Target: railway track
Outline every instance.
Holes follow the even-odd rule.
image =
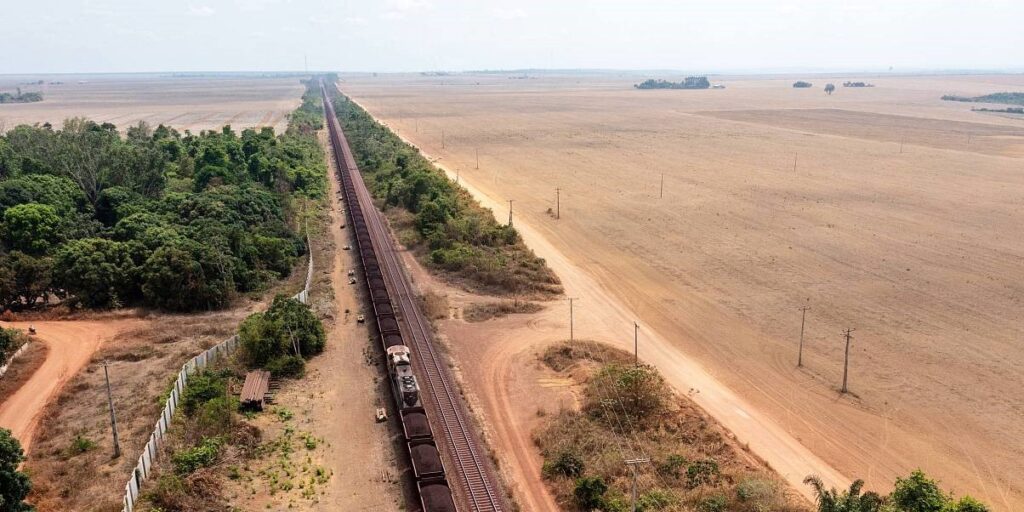
[[[420,307],[404,265],[396,252],[395,245],[381,213],[376,210],[336,116],[326,88],[335,86],[321,83],[329,134],[343,182],[348,181],[351,186],[344,187],[346,195],[353,190],[356,197],[345,197],[354,218],[356,208],[360,210],[374,254],[380,262],[381,272],[408,340],[408,344],[413,351],[415,369],[427,386],[424,396],[430,415],[430,423],[439,427],[444,439],[442,445],[449,461],[448,482],[455,485],[462,502],[473,512],[495,512],[507,510],[494,470],[471,424],[466,410],[444,359],[435,346],[430,325]]]

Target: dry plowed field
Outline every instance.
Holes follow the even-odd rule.
[[[50,123],[58,127],[68,117],[86,117],[99,123],[111,122],[123,130],[143,120],[153,126],[163,124],[183,130],[219,129],[228,123],[237,130],[255,126],[272,126],[279,132],[287,128],[287,115],[299,105],[303,89],[298,77],[272,78],[239,76],[174,77],[169,75],[141,74],[137,75],[80,75],[0,76],[0,91],[13,91],[19,86],[26,91],[42,91],[45,100],[37,103],[0,105],[0,130],[10,129],[19,124]],[[45,85],[23,85],[41,79]]]
[[[1024,90],[1023,76],[869,77],[877,88],[843,88],[827,97],[820,87],[852,77],[812,78],[814,89],[795,90],[789,86],[797,78],[713,78],[728,89],[639,91],[630,86],[642,77],[574,76],[513,80],[501,75],[434,77],[347,77],[341,89],[440,162],[496,208],[514,198],[516,221],[541,255],[586,274],[600,289],[566,290],[616,298],[641,323],[640,356],[656,364],[681,391],[702,400],[683,367],[666,361],[677,353],[694,362],[751,407],[722,422],[770,421],[846,478],[863,477],[873,489],[887,490],[894,478],[919,466],[958,493],[969,492],[1004,511],[1024,509],[1024,351],[1024,232],[1024,119],[970,111],[975,104],[940,101],[943,94],[971,95]],[[632,322],[609,327],[605,301],[580,296],[575,335],[632,345]],[[853,328],[849,395],[841,396],[844,328]],[[801,305],[809,304],[803,369],[795,368]],[[769,446],[775,438],[751,439],[751,448],[777,467],[789,468]],[[556,187],[561,188],[561,220],[553,217]]]

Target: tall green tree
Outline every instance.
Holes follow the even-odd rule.
[[[915,470],[906,478],[897,478],[894,489],[888,498],[901,512],[941,512],[950,500],[948,495],[943,492],[935,481],[929,478],[920,470]]]
[[[36,203],[27,203],[8,208],[3,215],[3,230],[4,240],[9,248],[35,255],[44,254],[58,242],[61,220],[53,206]]]
[[[74,240],[64,246],[55,254],[53,274],[55,280],[61,283],[65,291],[86,307],[111,308],[121,306],[134,296],[133,286],[136,269],[127,245],[119,242],[96,238]]]
[[[25,460],[25,456],[18,440],[14,438],[10,430],[0,427],[0,512],[28,512],[35,509],[23,501],[31,489],[31,482],[26,474],[18,470],[18,466]]]

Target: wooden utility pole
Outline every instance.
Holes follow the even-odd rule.
[[[664,186],[664,174],[662,171],[660,181],[660,185],[659,198],[663,198]]]
[[[560,188],[556,188],[556,220],[561,218],[560,217]]]
[[[639,327],[637,322],[634,322],[634,344],[635,366],[637,367],[639,366],[638,357],[638,333]]]
[[[794,158],[793,170],[794,174],[797,170],[798,154],[799,153],[795,153]]]
[[[649,463],[651,459],[647,458],[637,458],[635,459],[629,459],[625,461],[625,464],[630,467],[633,479],[631,496],[632,494],[632,511],[636,512],[637,510],[638,487],[637,486],[637,471],[636,466],[640,464]]]
[[[120,457],[121,453],[119,443],[114,405],[112,400],[112,396],[108,370],[108,364],[106,360],[104,360],[103,364],[110,416],[113,435],[113,440],[114,452],[113,457],[116,458]]]
[[[460,175],[461,171],[462,170],[458,169],[457,170],[456,184],[459,184],[460,180]]]
[[[513,214],[512,208],[512,204],[514,200],[510,199],[508,200],[509,204],[509,215],[508,226],[512,227],[513,225],[513,221],[512,212]]]
[[[801,317],[801,325],[799,346],[798,359],[798,367],[802,367],[802,350],[804,338],[804,332],[806,312],[810,309],[810,306],[805,305],[800,308],[802,314]]]
[[[475,150],[476,163],[475,168],[475,169],[479,170],[479,151],[477,147]]]
[[[841,391],[843,394],[848,393],[848,367],[849,357],[850,341],[852,337],[851,334],[854,330],[849,328],[845,330],[844,334],[846,342],[845,351],[844,367],[843,382]]]
[[[445,132],[443,128],[442,129],[441,139],[442,145],[442,149],[445,149]]]
[[[574,311],[573,309],[574,301],[578,298],[570,297],[568,298],[569,304],[570,328],[570,341],[574,341]]]
[[[899,151],[900,154],[903,154],[903,149],[905,138],[904,136],[901,136]]]

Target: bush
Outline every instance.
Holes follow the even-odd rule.
[[[305,363],[303,358],[293,355],[283,355],[270,360],[265,366],[266,370],[277,376],[299,378],[304,375]]]
[[[603,497],[609,488],[600,477],[583,477],[578,479],[577,478],[574,494],[577,506],[582,510],[592,510],[601,507],[603,503]]]
[[[894,489],[890,495],[890,502],[904,512],[941,512],[949,500],[948,496],[940,489],[935,481],[929,478],[920,470],[916,470],[906,478],[897,478]]]
[[[204,439],[200,445],[179,451],[172,456],[172,461],[176,474],[184,476],[189,474],[200,468],[212,465],[218,459],[223,442],[221,438],[215,437]]]
[[[0,365],[6,364],[8,359],[13,352],[15,352],[21,344],[21,333],[15,329],[8,329],[0,327]]]
[[[695,488],[702,485],[710,485],[715,483],[719,475],[719,468],[717,463],[713,458],[691,463],[687,468],[687,485],[691,488]]]
[[[574,454],[569,452],[563,452],[554,460],[549,463],[545,463],[543,473],[548,477],[554,476],[581,477],[585,469],[583,460]]]
[[[641,495],[637,502],[638,509],[643,511],[654,510],[663,510],[676,502],[676,497],[666,491],[657,489]]]
[[[723,512],[727,509],[728,503],[726,497],[719,495],[716,495],[708,497],[701,500],[698,508],[702,512]]]
[[[182,394],[182,408],[187,416],[192,416],[202,405],[211,400],[218,398],[225,397],[227,393],[226,382],[226,375],[221,372],[216,372],[208,369],[204,369],[191,375]]]
[[[748,477],[740,481],[736,488],[737,499],[742,502],[761,502],[773,498],[776,494],[777,488],[774,482],[760,478]]]
[[[662,377],[649,366],[641,366],[611,364],[604,367],[588,381],[586,391],[586,401],[584,408],[591,416],[601,420],[613,428],[626,429],[642,427],[643,422],[656,413],[663,412],[665,407],[665,389]]]
[[[72,442],[71,446],[69,446],[65,452],[67,457],[71,457],[85,453],[96,448],[97,444],[93,441],[80,435],[76,435]]]
[[[686,459],[682,456],[677,454],[673,454],[668,456],[668,457],[663,463],[659,464],[657,469],[659,473],[665,476],[677,479],[681,477],[681,468],[687,464]]]

